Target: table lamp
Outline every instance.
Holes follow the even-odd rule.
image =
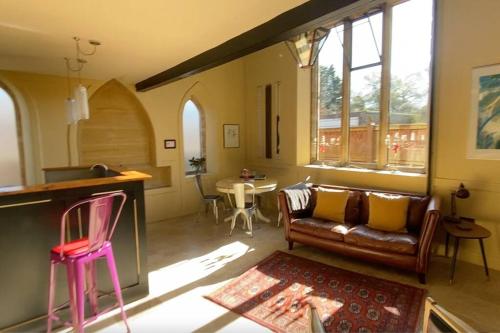
[[[466,199],[470,196],[470,192],[466,189],[463,183],[460,183],[460,184],[457,190],[451,192],[451,215],[446,218],[447,220],[455,223],[459,223],[461,219],[457,216],[456,207],[456,198],[462,199]]]

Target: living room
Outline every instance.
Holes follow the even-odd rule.
[[[498,331],[500,259],[499,158],[494,148],[487,155],[474,154],[471,144],[479,136],[470,133],[478,97],[473,78],[479,71],[499,68],[500,48],[497,41],[499,2],[491,0],[336,1],[323,6],[320,1],[283,1],[276,4],[258,0],[241,3],[222,1],[208,5],[200,2],[139,4],[76,4],[59,1],[51,5],[10,1],[0,4],[0,77],[2,112],[11,104],[15,121],[14,142],[4,139],[4,151],[17,151],[17,167],[2,163],[2,192],[8,193],[1,204],[10,209],[16,195],[31,195],[28,201],[40,201],[49,172],[59,168],[79,168],[102,163],[114,170],[145,173],[143,193],[138,197],[139,235],[142,263],[136,269],[147,278],[148,296],[125,299],[125,309],[131,331],[281,331],[261,318],[255,319],[205,298],[230,284],[277,251],[374,278],[404,284],[422,291],[478,331]],[[439,220],[430,245],[426,284],[420,283],[415,272],[296,241],[290,251],[286,231],[287,211],[277,200],[279,190],[309,178],[308,183],[434,196],[440,199]],[[183,63],[192,64],[196,56],[223,47],[224,43],[266,24],[276,27],[261,39],[279,36],[287,22],[274,25],[273,20],[309,4],[315,8],[337,8],[333,12],[309,18],[311,30],[322,26],[330,30],[314,67],[300,68],[289,44],[280,40],[230,59],[214,58],[204,67],[192,67],[164,81],[148,80]],[[355,86],[355,76],[344,74],[347,25],[352,23],[354,36],[356,24],[367,29],[364,38],[378,58],[359,65],[381,72],[379,99],[379,114],[363,124],[361,115],[348,114],[350,95],[342,85],[340,98],[334,103],[345,111],[319,113],[318,66],[324,63],[334,67],[338,78]],[[386,42],[391,23],[393,42],[399,41],[395,22],[398,8],[424,2],[431,8],[425,15],[427,26],[415,11],[411,41],[426,43],[429,53],[407,55],[401,67],[409,73],[427,60],[426,94],[419,92],[419,101],[425,100],[424,118],[397,124],[401,130],[391,132],[390,95],[387,60],[397,64],[399,54]],[[243,230],[244,218],[238,218],[231,236],[232,197],[219,181],[239,177],[244,168],[274,184],[271,190],[257,195],[256,202],[270,222],[254,218],[252,230]],[[44,276],[36,287],[41,295],[32,316],[5,316],[0,329],[14,331],[45,330],[48,288],[48,259],[36,264],[17,263],[12,271]],[[445,217],[467,217],[489,233],[482,248],[475,239],[461,241],[456,263],[444,255],[447,235]],[[80,84],[87,89],[89,117],[68,123],[66,101]],[[126,331],[117,308],[85,329],[96,331]],[[220,196],[225,204],[217,206],[219,224],[212,212],[202,212],[197,178],[207,194]],[[353,137],[353,129],[374,140],[361,142],[363,160],[353,164],[355,147],[341,137]],[[418,301],[416,315],[404,314],[407,321],[415,321],[407,331],[422,329],[424,299]],[[15,291],[16,274],[3,272],[2,289]],[[339,52],[340,65],[326,61],[325,51]],[[51,232],[58,241],[60,215],[50,215],[54,220]],[[499,116],[495,105],[491,122],[499,134]],[[57,241],[47,248],[30,247],[30,251],[40,251],[45,258]],[[61,270],[57,288],[67,289],[65,273]],[[75,45],[83,51],[83,64],[74,56]],[[201,168],[189,162],[193,157],[204,158]],[[346,329],[338,320],[325,330]],[[27,230],[7,230],[2,239],[11,232],[18,237]],[[8,224],[11,215],[5,213],[2,225]],[[328,134],[323,124],[332,126],[334,134]],[[485,274],[483,257],[487,257],[488,278]],[[307,321],[308,312],[301,308],[301,318]],[[8,242],[2,242],[2,252],[8,253]],[[33,327],[29,322],[36,317],[41,324]],[[1,312],[6,313],[10,303],[3,303]],[[122,264],[116,251],[118,274]],[[29,254],[18,250],[20,260]],[[378,326],[380,331],[390,331],[388,326]],[[393,20],[386,19],[389,7]]]

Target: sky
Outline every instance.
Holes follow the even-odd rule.
[[[428,70],[431,54],[432,18],[432,0],[411,0],[393,7],[392,49],[391,56],[391,75],[396,75],[403,78],[413,73]],[[353,54],[352,65],[355,67],[375,62],[379,59],[373,36],[367,19],[363,19],[353,23]],[[323,47],[318,61],[320,65],[328,65],[333,64],[340,76],[342,68],[342,44],[343,25],[331,30],[330,34]],[[370,17],[371,23],[379,51],[381,51],[382,29],[382,13]],[[352,80],[351,85],[353,92],[360,91],[364,88],[363,80]],[[365,76],[359,73],[360,77]]]
[[[200,145],[201,140],[200,135],[200,115],[198,109],[194,103],[190,100],[185,103],[183,114],[183,139],[184,151],[185,169],[186,171],[193,170],[189,164],[189,160],[193,157],[199,158],[201,154]]]

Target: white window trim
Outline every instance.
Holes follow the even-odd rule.
[[[324,168],[333,169],[371,170],[377,172],[399,172],[403,175],[410,174],[426,174],[429,167],[429,161],[431,118],[431,112],[427,112],[427,140],[424,167],[415,167],[391,165],[388,161],[387,147],[384,140],[389,130],[390,98],[392,23],[392,11],[393,7],[408,0],[388,0],[382,1],[361,13],[357,11],[346,15],[330,24],[330,29],[340,24],[344,24],[344,58],[342,74],[342,118],[341,122],[342,152],[340,160],[318,160],[318,154],[319,128],[318,124],[319,116],[319,85],[318,76],[319,68],[317,63],[312,67],[311,84],[311,162],[310,166],[319,166]],[[380,97],[380,109],[379,138],[376,163],[363,163],[349,162],[349,127],[342,124],[349,124],[350,92],[350,82],[351,72],[361,67],[351,68],[349,62],[344,59],[351,59],[352,29],[350,29],[352,22],[363,17],[368,12],[373,15],[378,7],[383,14],[382,43]],[[427,109],[431,109],[432,79],[431,70],[429,72],[429,91]],[[432,54],[429,65],[431,69],[434,60]]]

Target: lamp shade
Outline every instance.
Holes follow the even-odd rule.
[[[70,124],[76,124],[79,119],[79,113],[77,107],[75,98],[71,98],[67,97],[65,101],[65,107],[67,119],[67,123]]]
[[[76,102],[76,106],[78,110],[79,115],[78,120],[83,119],[89,119],[89,112],[88,97],[87,90],[83,85],[79,84],[79,85],[75,87],[74,94],[74,95]]]
[[[321,27],[319,27],[312,31],[302,33],[290,40],[286,42],[291,52],[300,68],[308,68],[313,66],[321,49],[329,34],[329,30]]]

